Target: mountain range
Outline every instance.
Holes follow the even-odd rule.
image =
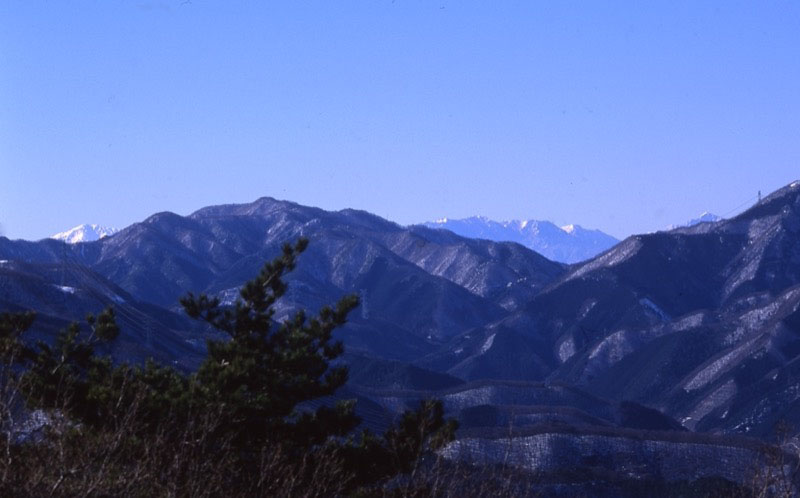
[[[345,343],[351,374],[347,388],[337,396],[355,398],[368,426],[378,428],[405,407],[430,396],[443,399],[447,413],[462,420],[461,442],[449,452],[478,451],[484,457],[497,454],[496,441],[511,431],[522,448],[569,448],[576,458],[600,458],[605,450],[579,441],[599,441],[632,455],[626,467],[639,460],[651,462],[647,472],[675,472],[672,461],[689,452],[705,463],[709,454],[718,456],[712,475],[731,477],[732,467],[741,473],[760,441],[770,441],[779,420],[800,428],[800,182],[791,183],[735,217],[629,237],[588,260],[570,265],[551,260],[516,241],[497,242],[487,227],[534,234],[531,223],[503,226],[479,219],[471,225],[477,238],[466,238],[440,225],[403,227],[366,212],[349,209],[333,212],[264,197],[248,204],[210,206],[183,217],[166,211],[95,241],[73,244],[51,239],[34,242],[0,238],[0,310],[36,309],[36,335],[46,339],[60,326],[111,303],[118,311],[123,329],[120,344],[112,354],[136,362],[149,355],[190,370],[204,354],[203,339],[213,332],[183,317],[178,301],[186,291],[210,293],[232,304],[239,286],[280,251],[281,244],[304,236],[312,241],[289,279],[289,293],[278,304],[277,320],[299,307],[315,310],[349,293],[358,293],[362,303],[337,336]],[[537,222],[536,233],[561,233],[570,238],[571,231]],[[664,448],[664,459],[647,459],[653,445]]]
[[[551,222],[539,220],[515,220],[498,222],[482,216],[475,216],[458,220],[445,218],[420,224],[429,228],[448,230],[464,237],[490,240],[498,242],[510,241],[519,243],[537,252],[554,261],[565,263],[575,263],[586,260],[614,246],[619,240],[599,230],[588,229],[573,224],[558,226]],[[71,244],[94,241],[117,233],[120,229],[91,224],[84,224],[53,235],[49,238],[63,241]],[[681,225],[670,225],[667,230],[709,222],[721,221],[720,217],[704,211],[700,216]]]
[[[516,220],[500,222],[479,216],[474,216],[469,218],[459,219],[444,218],[422,224],[428,228],[445,229],[464,237],[500,241],[516,242],[541,254],[551,260],[566,263],[575,263],[586,260],[614,246],[619,240],[599,230],[591,230],[572,224],[560,227],[549,221],[531,220]]]

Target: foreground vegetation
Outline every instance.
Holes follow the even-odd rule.
[[[282,255],[264,266],[259,275],[241,289],[241,299],[231,308],[221,308],[218,299],[190,294],[181,301],[188,315],[206,321],[229,337],[207,342],[208,355],[197,371],[187,375],[167,365],[117,363],[97,351],[120,334],[111,309],[87,318],[86,328],[73,323],[50,344],[41,341],[31,346],[23,337],[34,321],[34,314],[0,314],[0,359],[2,363],[2,457],[0,461],[0,495],[259,496],[370,494],[403,487],[397,477],[405,475],[409,487],[422,457],[453,439],[457,423],[444,420],[440,401],[424,401],[417,410],[404,413],[383,435],[355,431],[360,422],[350,401],[323,405],[316,409],[303,409],[303,403],[331,395],[347,381],[347,367],[329,365],[344,352],[341,343],[332,339],[332,333],[358,304],[356,297],[347,297],[311,318],[301,311],[280,325],[273,322],[273,305],[286,292],[285,274],[294,268],[297,256],[307,247],[307,240],[284,246]],[[30,426],[38,417],[39,427]]]
[[[72,324],[51,342],[32,342],[25,338],[36,317],[31,313],[0,313],[0,496],[505,496],[523,496],[587,494],[631,496],[792,496],[794,476],[786,477],[787,462],[778,459],[752,486],[739,486],[721,479],[668,483],[658,480],[635,480],[600,466],[565,470],[555,475],[537,475],[501,465],[473,465],[438,459],[435,451],[454,439],[457,423],[444,419],[440,401],[424,400],[416,410],[405,413],[382,435],[359,430],[353,402],[325,403],[347,380],[347,367],[332,365],[344,349],[332,336],[359,302],[352,295],[310,317],[301,311],[280,325],[273,320],[273,306],[287,290],[284,279],[308,244],[302,239],[295,246],[284,246],[282,255],[264,266],[259,275],[241,289],[239,301],[232,307],[221,307],[218,299],[189,294],[181,301],[187,313],[221,331],[227,338],[207,341],[207,357],[195,372],[187,373],[151,362],[141,366],[117,362],[102,353],[120,334],[112,308],[87,318],[85,325]]]

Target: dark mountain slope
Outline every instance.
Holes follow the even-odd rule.
[[[514,243],[494,243],[463,238],[449,233],[418,227],[404,228],[366,212],[349,209],[333,213],[267,198],[263,198],[250,205],[219,206],[200,210],[190,216],[210,228],[219,239],[226,240],[230,225],[240,223],[242,217],[252,220],[259,220],[259,226],[269,228],[262,241],[263,245],[275,244],[301,236],[322,240],[317,234],[334,235],[344,238],[365,240],[374,243],[431,274],[445,278],[479,296],[506,303],[522,302],[563,272],[563,265],[552,262]],[[365,257],[370,254],[366,251],[360,254],[346,253],[328,262],[331,266],[347,268],[353,264],[341,258]],[[342,271],[343,276],[352,272]]]
[[[57,332],[73,321],[82,322],[88,313],[97,313],[110,305],[114,308],[121,331],[119,339],[113,343],[113,349],[109,351],[117,358],[140,364],[149,356],[165,363],[171,363],[189,369],[194,368],[205,354],[205,339],[210,333],[195,322],[185,317],[146,303],[139,302],[125,291],[85,267],[73,264],[64,265],[32,264],[6,260],[0,263],[0,310],[5,311],[35,310],[37,314],[29,339],[51,341]]]
[[[732,220],[630,238],[604,255],[574,269],[535,298],[524,311],[551,342],[551,350],[561,363],[550,378],[586,386],[611,398],[636,400],[658,407],[693,427],[767,434],[780,416],[799,424],[792,393],[799,387],[790,381],[797,359],[800,329],[794,319],[800,300],[796,287],[800,282],[800,184],[795,183],[777,192]]]
[[[796,318],[800,304],[800,185],[795,183],[772,194],[751,209],[730,220],[632,237],[587,263],[571,267],[568,272],[538,293],[529,303],[500,320],[460,334],[417,363],[421,366],[441,370],[465,379],[549,379],[585,387],[612,399],[638,401],[682,420],[688,427],[766,435],[781,417],[800,427],[800,384],[794,381],[800,350],[800,321]]]
[[[305,236],[313,241],[290,277],[290,291],[278,305],[278,319],[301,307],[313,310],[353,291],[361,296],[363,303],[340,334],[350,352],[368,358],[361,363],[361,380],[375,375],[372,387],[438,385],[452,381],[505,380],[558,382],[586,389],[616,403],[628,400],[663,411],[691,428],[766,434],[780,417],[800,423],[800,385],[795,381],[800,349],[800,184],[791,184],[734,219],[632,237],[589,262],[568,267],[551,262],[517,244],[464,239],[446,231],[402,227],[360,210],[330,212],[266,198],[247,204],[208,207],[184,217],[164,212],[97,242],[68,246],[53,241],[29,242],[0,239],[0,259],[27,263],[35,273],[64,262],[114,282],[142,314],[156,314],[169,330],[177,325],[163,308],[177,309],[177,299],[188,290],[209,292],[231,303],[239,286],[278,252],[281,243]],[[50,298],[33,302],[20,283],[6,306],[36,305],[47,311],[56,306]],[[492,417],[507,420],[499,407]],[[474,408],[479,419],[489,408]],[[377,357],[393,361],[373,363]]]
[[[446,231],[416,226],[400,232],[387,233],[383,238],[383,243],[395,253],[419,266],[431,274],[444,277],[476,294],[493,300],[507,309],[514,309],[534,296],[536,292],[564,272],[563,265],[552,262],[516,243],[494,244],[472,239],[465,239]]]
[[[263,263],[278,255],[282,243],[306,236],[313,242],[301,259],[297,271],[290,276],[290,292],[279,305],[279,319],[299,307],[315,310],[355,291],[362,297],[362,307],[341,335],[354,350],[395,359],[414,359],[431,352],[449,337],[503,318],[504,310],[528,299],[540,288],[564,272],[562,267],[516,244],[475,241],[423,228],[407,229],[360,210],[327,211],[263,197],[250,204],[211,206],[185,217],[162,212],[99,241],[68,246],[54,241],[26,242],[0,239],[0,257],[40,264],[57,264],[65,258],[100,274],[119,285],[138,300],[177,311],[179,298],[188,291],[210,293],[232,303],[241,284],[258,272]]]
[[[681,425],[659,412],[631,402],[620,403],[603,399],[580,389],[565,385],[510,381],[477,381],[436,389],[407,389],[377,388],[360,384],[354,379],[350,386],[352,391],[377,402],[390,412],[398,413],[417,404],[419,400],[432,398],[441,399],[448,414],[462,420],[462,430],[477,429],[517,431],[535,427],[544,428],[564,427],[581,428],[595,427],[614,428],[632,428],[652,430],[686,431]]]
[[[800,287],[796,286],[760,306],[741,312],[718,313],[709,318],[707,313],[698,313],[667,327],[641,332],[656,338],[638,348],[631,348],[622,358],[588,383],[595,392],[618,398],[635,399],[656,406],[682,420],[688,427],[706,430],[725,430],[766,436],[771,434],[776,423],[782,419],[796,426],[800,421],[797,411],[800,388],[798,355],[800,351],[800,328],[797,317],[800,306]]]
[[[793,184],[768,197],[758,205],[734,219],[713,224],[706,223],[689,228],[631,237],[591,261],[570,268],[566,274],[549,285],[529,303],[502,321],[508,328],[535,336],[548,347],[538,355],[547,363],[563,364],[578,353],[597,359],[598,368],[610,353],[596,348],[614,334],[628,335],[633,331],[652,328],[699,310],[713,310],[750,305],[740,299],[756,292],[765,292],[773,296],[800,282],[800,184]],[[525,323],[524,328],[516,327],[513,323]]]

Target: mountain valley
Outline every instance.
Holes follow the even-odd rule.
[[[501,453],[497,441],[505,434],[520,445],[512,454],[526,466],[558,466],[549,461],[532,465],[531,447],[569,446],[573,459],[582,439],[597,459],[618,442],[631,466],[648,441],[667,448],[669,455],[691,446],[700,461],[710,461],[715,453],[729,455],[741,473],[751,451],[774,438],[779,422],[795,427],[790,436],[800,434],[800,183],[791,183],[732,219],[702,222],[662,232],[631,236],[619,243],[602,233],[589,231],[596,256],[582,262],[580,253],[560,254],[572,264],[554,261],[516,241],[498,242],[479,229],[471,239],[457,234],[469,220],[406,228],[360,210],[331,212],[265,197],[248,204],[211,206],[185,216],[164,212],[96,240],[69,244],[52,238],[36,242],[0,238],[0,305],[5,311],[36,310],[35,337],[45,339],[69,322],[112,304],[120,320],[122,337],[112,353],[118,360],[141,362],[148,356],[192,370],[204,355],[204,339],[215,333],[183,315],[179,299],[188,292],[206,293],[232,305],[242,284],[278,253],[282,244],[305,236],[311,243],[288,280],[289,292],[277,305],[276,321],[286,319],[297,309],[317,310],[347,294],[358,294],[361,303],[336,337],[344,342],[351,381],[338,398],[357,398],[366,425],[379,429],[404,408],[429,397],[442,398],[446,413],[461,420],[461,434],[447,454],[481,453],[482,460]],[[675,478],[686,478],[687,474],[649,456],[648,465]],[[691,477],[718,476],[733,479],[728,469]],[[578,236],[582,229],[565,230],[552,226],[566,236]],[[552,229],[540,221],[539,233]]]

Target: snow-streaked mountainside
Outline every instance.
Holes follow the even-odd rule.
[[[718,221],[710,214],[677,229],[631,236],[590,260],[569,266],[551,261],[524,246],[527,236],[555,242],[594,231],[536,221],[499,223],[480,218],[449,220],[422,226],[404,227],[366,212],[349,209],[333,212],[264,197],[247,204],[209,206],[184,217],[164,211],[98,241],[69,246],[49,238],[34,242],[0,237],[0,311],[30,309],[38,313],[34,339],[48,339],[69,322],[113,304],[121,323],[120,345],[111,354],[133,362],[149,356],[190,369],[203,357],[206,329],[179,313],[179,300],[187,291],[208,293],[229,305],[243,283],[280,252],[281,243],[307,237],[311,244],[287,279],[289,292],[276,304],[276,320],[288,318],[295,309],[319,309],[347,294],[357,293],[362,303],[335,336],[344,343],[351,379],[336,399],[357,399],[366,427],[377,431],[421,399],[440,398],[446,415],[458,418],[462,426],[448,450],[451,458],[475,456],[482,462],[500,461],[572,475],[580,465],[642,478],[695,479],[701,474],[733,480],[751,466],[761,442],[773,441],[777,423],[793,427],[790,437],[800,436],[800,232],[800,181],[771,194],[736,216]],[[563,488],[559,497],[579,488]],[[588,496],[620,496],[613,492]],[[492,242],[492,238],[523,242]]]
[[[50,269],[47,292],[27,291],[38,288],[11,266],[0,265],[0,311],[6,298],[15,309],[38,309],[42,296],[59,286],[79,287],[71,284],[68,277],[81,268],[112,281],[139,301],[170,311],[180,311],[179,299],[188,291],[205,292],[228,302],[235,298],[242,283],[257,273],[263,264],[279,253],[282,244],[305,236],[312,242],[303,258],[304,266],[289,276],[290,294],[277,306],[276,319],[286,318],[295,305],[314,310],[355,292],[362,298],[361,312],[352,318],[340,335],[349,350],[408,361],[436,351],[447,338],[501,319],[507,311],[526,303],[540,290],[565,272],[564,266],[518,244],[464,238],[447,231],[416,226],[407,228],[362,211],[347,209],[335,213],[265,197],[248,204],[213,206],[201,209],[187,217],[167,212],[157,213],[110,236],[91,242],[68,245],[50,238],[35,242],[9,240],[0,236],[0,260],[21,261]],[[67,309],[57,311],[68,320],[73,318]]]
[[[445,218],[423,224],[429,228],[446,229],[464,237],[503,241],[517,242],[539,253],[552,260],[567,263],[575,263],[589,259],[617,244],[619,240],[599,230],[591,230],[572,224],[560,227],[549,221],[533,220],[515,220],[499,222],[479,216],[462,219],[451,219]]]
[[[100,239],[117,233],[120,229],[106,227],[95,224],[82,224],[71,229],[51,236],[49,238],[63,241],[70,244],[95,241]]]
[[[675,225],[670,225],[666,227],[666,230],[672,230],[677,228],[686,227],[691,227],[697,225],[701,223],[712,223],[720,221],[725,219],[721,217],[712,213],[707,212],[703,212],[699,217],[690,220],[683,224]]]

